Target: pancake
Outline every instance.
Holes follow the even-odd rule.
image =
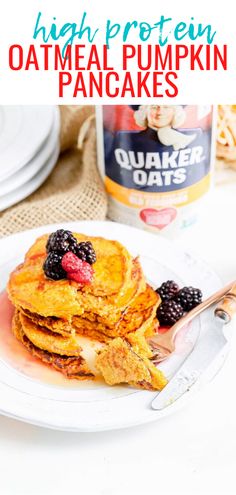
[[[136,275],[132,276],[134,269],[134,264],[131,257],[127,251],[120,243],[96,237],[91,237],[74,234],[79,241],[89,240],[93,244],[98,260],[93,264],[94,272],[94,278],[91,284],[83,285],[67,279],[56,281],[48,279],[43,272],[43,265],[46,255],[46,244],[48,237],[44,235],[37,240],[27,253],[23,264],[19,265],[12,273],[8,285],[8,291],[10,299],[16,307],[21,307],[39,315],[49,317],[53,316],[69,320],[75,315],[82,315],[85,311],[108,316],[115,306],[116,310],[125,308],[137,290],[137,278],[139,277],[139,284],[144,281],[141,268],[137,260],[135,265]]]
[[[19,310],[21,314],[23,314],[29,318],[32,322],[41,327],[44,327],[49,330],[57,334],[67,337],[74,334],[76,332],[68,321],[60,318],[54,317],[44,317],[35,313],[31,313],[30,311],[20,307]]]
[[[67,336],[75,332],[72,322],[72,317],[70,321],[66,319],[53,316],[46,317],[32,312],[22,307],[18,307],[19,311],[28,317],[36,324],[44,327],[56,333]],[[140,265],[136,258],[132,263],[133,265],[131,282],[130,287],[126,293],[124,300],[127,299],[131,302],[137,298],[140,292],[143,291],[146,285],[144,279]],[[108,325],[113,326],[122,318],[122,311],[116,307],[109,305],[109,312],[107,308],[106,318],[100,316],[92,312],[84,312],[85,319],[92,322],[100,321],[104,326]],[[101,298],[98,299],[101,306]],[[91,330],[95,328],[89,325]]]
[[[145,358],[152,359],[153,357],[153,353],[151,348],[149,344],[148,343],[147,338],[150,337],[155,334],[157,321],[155,318],[152,323],[149,327],[142,327],[137,330],[137,331],[127,334],[125,338],[131,345],[134,351],[135,352],[142,357],[147,357]]]
[[[59,355],[55,353],[50,353],[35,346],[27,337],[24,333],[21,325],[19,315],[17,311],[13,318],[13,322],[12,329],[14,334],[19,341],[26,347],[30,354],[39,359],[44,363],[51,366],[58,371],[70,379],[77,379],[79,380],[90,379],[94,377],[93,373],[89,369],[85,361],[82,356],[71,357]]]
[[[167,382],[164,376],[152,363],[152,351],[146,338],[155,333],[157,324],[156,311],[160,301],[159,295],[147,284],[138,258],[133,259],[126,249],[118,242],[96,237],[91,237],[80,234],[74,234],[78,242],[90,240],[96,253],[96,261],[93,265],[94,274],[91,284],[83,284],[67,279],[55,281],[46,277],[43,270],[43,265],[47,255],[46,250],[48,235],[39,237],[25,255],[24,262],[15,269],[10,276],[8,287],[9,296],[16,310],[13,320],[13,332],[18,340],[26,347],[31,354],[62,373],[67,377],[79,379],[93,378],[100,371],[106,383],[111,385],[125,383],[149,390],[161,390]],[[83,349],[78,345],[82,342]]]
[[[113,337],[124,336],[130,332],[134,332],[138,329],[142,330],[143,332],[153,324],[153,327],[157,308],[160,303],[160,296],[147,284],[146,290],[140,294],[138,296],[132,303],[123,313],[119,321],[115,325],[105,326],[101,318],[94,319],[96,321],[91,321],[85,318],[86,312],[83,317],[77,316],[74,317],[72,323],[78,333],[84,335],[94,338],[96,334],[98,338],[100,333],[104,334],[109,337]]]
[[[112,326],[118,322],[126,308],[132,303],[139,294],[145,290],[146,284],[142,270],[138,259],[137,258],[133,260],[133,266],[132,275],[129,286],[126,288],[125,292],[121,292],[118,296],[114,297],[112,296],[104,298],[95,298],[89,294],[80,294],[80,300],[84,307],[83,316],[91,321],[95,321],[100,316],[100,321],[106,325]]]
[[[98,353],[96,360],[96,367],[101,373],[105,381],[109,385],[113,385],[127,383],[133,386],[149,390],[162,390],[167,383],[167,381],[162,372],[156,368],[150,360],[137,354],[129,343],[125,339],[117,338],[111,341],[107,346]]]
[[[96,296],[108,296],[117,293],[122,290],[127,282],[129,283],[131,277],[132,263],[132,258],[125,247],[117,241],[110,240],[100,237],[92,237],[77,233],[73,233],[73,236],[77,239],[78,243],[87,241],[91,242],[96,253],[97,262],[93,264],[94,272],[94,278],[93,283],[86,286],[81,287],[86,293],[90,293]],[[46,244],[48,239],[48,235],[44,235],[38,238],[26,254],[24,265],[27,266],[42,266],[42,264],[46,255]]]
[[[45,328],[35,324],[26,316],[20,313],[19,314],[19,319],[24,333],[27,338],[37,347],[52,353],[69,356],[79,356],[82,349],[78,344],[73,336],[67,337],[62,336],[52,332]]]

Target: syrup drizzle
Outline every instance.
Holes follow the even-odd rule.
[[[6,292],[5,291],[0,294],[0,358],[17,371],[29,377],[45,383],[70,388],[94,388],[94,380],[86,380],[80,381],[72,379],[69,380],[60,373],[31,355],[25,347],[15,337],[12,332],[12,320],[14,312],[14,308],[12,304],[9,300]],[[78,337],[78,344],[81,344],[84,350],[82,353],[84,357],[92,362],[95,356],[95,351],[98,346],[94,345],[88,345],[89,340],[84,337]],[[96,383],[101,382],[98,376],[96,379]]]

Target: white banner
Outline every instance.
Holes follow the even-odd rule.
[[[149,0],[143,2],[125,1],[112,2],[105,0],[69,1],[61,3],[57,1],[8,0],[1,9],[0,22],[0,102],[6,104],[32,104],[98,104],[147,103],[154,102],[175,104],[182,103],[186,104],[201,103],[205,104],[224,103],[236,103],[236,72],[235,68],[236,32],[232,0],[220,3],[199,1],[194,5],[186,1],[177,1],[160,2]]]

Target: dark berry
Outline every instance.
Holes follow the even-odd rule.
[[[179,285],[172,280],[168,280],[167,282],[162,283],[162,284],[158,289],[157,287],[156,291],[160,296],[163,302],[174,298],[174,296],[178,293],[179,289]]]
[[[182,306],[175,301],[174,300],[170,300],[162,303],[157,310],[157,317],[161,326],[171,326],[174,324],[183,316],[184,312]]]
[[[62,256],[62,255],[55,252],[50,252],[47,257],[44,263],[43,268],[45,275],[49,278],[55,280],[65,279],[66,277],[66,273],[61,264]]]
[[[75,253],[82,261],[86,261],[87,263],[92,264],[96,262],[96,254],[93,247],[91,242],[89,241],[85,241],[87,242],[80,242],[77,246],[75,252]]]
[[[51,252],[56,252],[62,254],[64,254],[69,251],[75,252],[75,250],[77,246],[77,241],[73,235],[72,232],[66,230],[60,229],[52,233],[49,237],[46,245],[46,249],[48,253]]]
[[[200,289],[192,287],[183,287],[178,293],[175,297],[175,301],[180,304],[186,312],[190,311],[192,309],[202,302],[202,293]]]

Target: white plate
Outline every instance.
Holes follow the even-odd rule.
[[[17,171],[27,163],[33,157],[43,144],[48,136],[52,127],[53,122],[54,106],[29,106],[0,106],[0,181],[5,179]]]
[[[23,421],[50,428],[75,431],[95,431],[121,428],[153,421],[165,416],[179,407],[191,397],[191,392],[185,395],[184,399],[162,411],[153,411],[150,406],[156,392],[140,391],[127,386],[109,387],[102,383],[67,381],[63,384],[55,380],[60,374],[43,365],[30,365],[30,356],[24,348],[26,354],[24,366],[19,360],[9,339],[8,344],[11,354],[11,359],[4,352],[3,337],[0,343],[0,410],[2,414],[16,418]],[[87,221],[48,226],[17,234],[1,240],[0,245],[1,255],[0,278],[1,284],[0,289],[4,289],[10,272],[23,258],[25,252],[34,241],[36,237],[46,232],[50,232],[60,228],[64,228],[92,235],[97,235],[118,240],[124,244],[133,255],[140,255],[140,260],[147,278],[156,286],[169,278],[174,279],[182,285],[186,284],[201,287],[205,298],[221,286],[218,276],[207,266],[201,261],[193,258],[190,254],[180,251],[174,244],[163,238],[131,227],[111,222],[91,222]],[[175,353],[168,361],[163,363],[163,368],[168,377],[171,377],[178,367],[178,363],[181,353],[186,352],[189,341],[195,342],[200,332],[209,324],[210,318],[209,313],[205,313],[191,325],[190,329],[183,337]],[[37,366],[46,371],[38,374]]]
[[[50,133],[44,144],[31,160],[23,167],[18,171],[5,180],[0,182],[0,198],[19,188],[24,184],[30,181],[30,179],[36,175],[45,165],[47,161],[56,147],[58,143],[60,122],[60,116],[59,111],[57,107],[55,107],[54,112],[53,125],[51,129]]]
[[[57,161],[59,154],[60,149],[59,148],[59,144],[57,144],[51,155],[48,159],[43,168],[41,168],[39,172],[28,182],[22,185],[22,186],[8,194],[0,198],[0,212],[11,206],[19,202],[27,197],[39,188],[48,177],[52,171]]]

